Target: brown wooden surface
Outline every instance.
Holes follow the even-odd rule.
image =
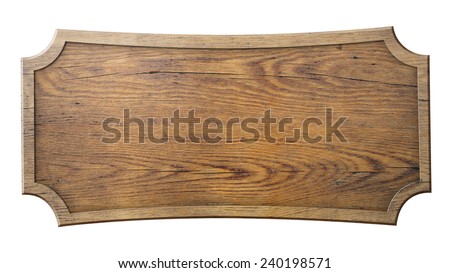
[[[184,217],[265,217],[333,220],[395,224],[402,204],[413,195],[430,190],[428,57],[411,53],[399,44],[391,28],[354,31],[304,34],[249,36],[181,36],[65,31],[59,31],[49,49],[41,55],[23,60],[24,193],[40,196],[52,206],[61,225],[114,220]],[[178,143],[171,139],[166,144],[138,143],[137,126],[131,126],[131,143],[104,144],[100,142],[105,133],[102,129],[102,121],[108,117],[122,117],[123,109],[130,109],[133,117],[171,117],[174,110],[179,109],[183,117],[193,108],[199,118],[261,117],[266,109],[270,108],[274,117],[324,118],[326,107],[332,107],[334,115],[348,117],[341,130],[349,142],[339,142],[335,136],[332,142],[307,143],[303,141],[287,144],[280,140],[287,134],[274,134],[278,143],[269,143],[263,138],[255,143],[239,143],[239,137],[248,137],[248,133],[235,131],[233,144]],[[324,129],[312,127],[312,136]]]

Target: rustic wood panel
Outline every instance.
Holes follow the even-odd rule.
[[[55,212],[59,225],[118,220],[187,217],[261,217],[333,220],[395,224],[401,207],[412,195],[431,190],[430,165],[428,57],[409,52],[398,42],[391,27],[354,31],[302,34],[247,36],[224,36],[158,35],[90,32],[59,30],[49,48],[41,55],[23,59],[23,95],[24,193],[37,195],[49,203]],[[234,126],[228,142],[208,143],[204,138],[179,144],[173,136],[174,124],[169,121],[167,142],[158,144],[148,141],[147,117],[155,117],[154,136],[163,136],[162,117],[172,118],[176,108],[184,118],[193,108],[197,118],[217,117],[225,122],[232,118],[257,118],[260,123],[249,126],[260,131],[259,138]],[[292,117],[295,122],[286,124],[284,132],[280,132],[277,124],[271,125],[273,139],[264,138],[264,126],[261,121],[267,108],[275,118]],[[104,130],[104,119],[113,117],[121,120],[114,128],[123,133],[117,143],[102,143],[102,138],[112,136]],[[342,117],[346,119],[339,128],[346,140],[334,135],[326,139],[327,107],[333,112],[332,124]],[[143,132],[136,123],[131,124],[129,140],[125,140],[124,111],[129,111],[130,117],[143,120]],[[320,119],[324,124],[310,126],[307,136],[300,122],[311,117]],[[300,128],[301,140],[287,144],[285,138],[293,135],[294,128]],[[196,136],[202,136],[203,128],[200,124],[193,128]],[[187,136],[188,126],[180,126],[180,136]],[[316,143],[307,142],[308,136],[323,138]]]

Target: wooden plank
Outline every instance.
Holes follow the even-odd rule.
[[[226,36],[132,34],[58,30],[49,48],[38,56],[23,59],[23,192],[41,197],[52,207],[61,225],[120,220],[185,217],[253,217],[309,219],[395,224],[402,205],[411,197],[431,190],[430,165],[428,56],[411,53],[398,42],[392,28],[301,34]]]

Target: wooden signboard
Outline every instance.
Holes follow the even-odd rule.
[[[392,28],[301,34],[226,36],[133,34],[59,30],[49,48],[40,55],[23,59],[23,192],[41,197],[52,207],[60,225],[135,219],[200,217],[242,217],[311,219],[395,224],[402,205],[412,196],[430,190],[429,71],[428,56],[411,53],[398,42]]]

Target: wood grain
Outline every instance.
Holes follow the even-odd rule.
[[[60,225],[119,220],[188,217],[252,217],[314,219],[395,224],[401,207],[413,195],[431,190],[430,166],[428,57],[409,52],[397,40],[392,28],[306,34],[227,36],[160,35],[91,32],[60,30],[49,48],[41,55],[23,59],[23,109],[24,193],[40,196],[53,208]],[[313,116],[325,120],[325,108],[332,108],[335,119],[343,115],[348,118],[340,128],[348,141],[342,142],[334,136],[331,141],[285,143],[283,139],[289,134],[274,131],[275,144],[261,138],[255,142],[240,142],[241,137],[249,137],[248,133],[234,129],[233,143],[178,143],[172,138],[165,144],[139,143],[138,126],[131,125],[130,143],[102,143],[101,139],[108,134],[102,128],[102,122],[109,117],[123,118],[123,109],[129,109],[132,116],[140,119],[170,117],[177,108],[183,117],[193,108],[198,118],[216,117],[225,121],[231,118],[262,117],[268,108],[276,118],[293,117],[296,122]],[[323,135],[324,127],[311,125],[311,135]],[[286,126],[287,133],[300,125],[295,122]],[[160,121],[155,128],[155,135],[160,136],[162,132]],[[198,125],[194,133],[201,135],[202,127]],[[182,127],[180,135],[186,135],[186,128]],[[263,131],[263,124],[254,127]],[[117,127],[123,130],[123,122]]]

